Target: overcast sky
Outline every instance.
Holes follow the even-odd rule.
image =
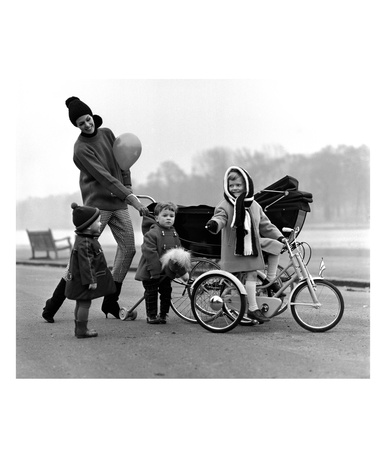
[[[69,122],[65,100],[71,95],[77,96],[91,107],[93,113],[101,115],[105,126],[111,128],[116,136],[126,132],[134,133],[140,138],[143,148],[141,157],[132,169],[134,183],[142,181],[164,161],[173,159],[185,172],[190,172],[194,158],[202,151],[218,146],[234,149],[246,148],[260,151],[264,145],[281,145],[290,153],[313,153],[328,145],[372,145],[377,137],[377,124],[370,120],[372,86],[347,80],[293,79],[284,77],[273,79],[233,79],[229,80],[203,79],[82,80],[66,79],[55,80],[43,78],[36,81],[22,80],[18,87],[18,107],[23,126],[17,127],[16,136],[17,177],[16,195],[18,200],[28,197],[77,192],[79,172],[72,161],[73,145],[80,131]]]

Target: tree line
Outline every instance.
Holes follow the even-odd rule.
[[[214,206],[223,198],[223,176],[227,168],[232,165],[241,166],[249,172],[254,182],[255,192],[263,189],[286,175],[294,176],[299,182],[299,190],[312,193],[313,199],[311,206],[313,222],[341,222],[347,224],[368,224],[370,215],[370,152],[367,146],[355,147],[342,145],[335,148],[328,146],[316,153],[309,155],[298,154],[290,155],[281,146],[267,147],[259,151],[251,151],[247,149],[235,150],[216,148],[201,152],[194,159],[191,173],[187,174],[174,162],[168,161],[161,164],[157,170],[150,175],[145,183],[136,184],[135,189],[137,193],[145,193],[153,197],[158,201],[170,199],[179,204],[188,205],[204,204]]]
[[[307,223],[338,223],[355,226],[369,224],[370,216],[370,149],[365,146],[357,147],[343,145],[336,147],[328,146],[310,155],[298,154],[290,155],[280,146],[265,146],[259,152],[246,149],[232,150],[227,148],[219,147],[199,152],[195,157],[189,174],[172,161],[165,161],[149,175],[144,182],[137,182],[134,171],[133,181],[135,193],[149,195],[157,201],[169,200],[181,205],[197,205],[202,204],[214,206],[223,198],[223,176],[227,168],[232,165],[241,166],[249,172],[253,180],[256,192],[263,189],[286,175],[294,176],[299,182],[299,190],[312,193],[311,213],[307,216]],[[33,229],[50,227],[54,229],[72,228],[70,205],[73,200],[81,204],[81,195],[77,192],[71,195],[51,196],[42,199],[32,198],[17,203],[17,229],[29,228]],[[132,216],[136,226],[141,222],[134,209]]]

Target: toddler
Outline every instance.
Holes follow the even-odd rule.
[[[175,216],[177,212],[177,206],[171,202],[157,203],[154,212],[155,221],[144,235],[144,240],[141,247],[142,251],[142,255],[138,265],[135,280],[142,281],[145,291],[145,298],[147,318],[147,323],[152,324],[166,324],[167,320],[167,314],[169,311],[172,291],[171,280],[176,277],[183,277],[186,281],[188,278],[188,274],[190,258],[185,257],[190,254],[181,248],[181,243],[177,233],[174,227]],[[165,258],[171,249],[178,250],[182,253],[182,258],[167,261],[163,265],[161,260],[165,260]],[[160,295],[160,314],[158,317],[158,291]]]
[[[100,218],[100,209],[86,206],[79,206],[75,203],[71,203],[73,211],[73,222],[76,227],[75,231],[76,235],[74,246],[70,257],[68,281],[66,283],[65,294],[68,299],[76,300],[76,304],[74,313],[75,317],[75,336],[78,338],[88,338],[95,337],[99,334],[94,330],[88,330],[88,323],[89,309],[91,305],[91,300],[100,297],[114,293],[116,288],[112,275],[107,265],[102,249],[98,240],[101,225]]]

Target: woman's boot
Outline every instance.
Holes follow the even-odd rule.
[[[88,322],[89,321],[83,321],[83,322],[75,320],[75,336],[78,338],[89,338],[98,336],[98,333],[94,330],[88,330],[87,326]]]
[[[122,286],[122,285],[123,284],[116,281],[115,280],[116,290],[113,294],[105,295],[101,308],[102,312],[106,315],[106,319],[109,313],[115,317],[115,318],[119,319],[119,314],[120,308],[118,302],[118,301]]]
[[[53,293],[52,297],[46,301],[45,308],[44,306],[42,316],[48,323],[54,323],[54,316],[59,309],[63,303],[66,297],[65,292],[66,281],[62,277],[59,283]]]

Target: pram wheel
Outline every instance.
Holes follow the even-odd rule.
[[[206,329],[212,332],[221,333],[229,331],[238,325],[243,318],[246,307],[246,295],[245,290],[241,283],[236,277],[229,273],[216,270],[203,275],[194,284],[192,296],[191,306],[194,316],[199,324]]]
[[[122,321],[131,320],[135,320],[137,316],[137,311],[133,311],[131,312],[126,308],[123,307],[120,309],[119,316]]]
[[[196,321],[191,308],[192,291],[191,287],[194,281],[202,274],[211,270],[219,269],[219,266],[212,260],[201,258],[192,258],[191,261],[192,269],[191,269],[189,282],[185,283],[179,279],[175,279],[172,285],[172,289],[171,308],[179,317],[194,324]]]

